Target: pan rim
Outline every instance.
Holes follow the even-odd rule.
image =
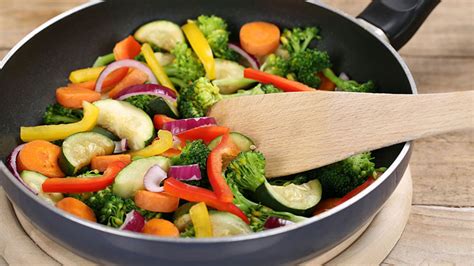
[[[390,176],[395,171],[411,149],[412,142],[406,142],[400,152],[392,163],[384,173],[370,186],[347,201],[319,215],[311,217],[304,221],[283,227],[277,228],[271,230],[258,232],[246,235],[216,238],[202,238],[198,239],[190,238],[168,238],[148,235],[115,229],[101,224],[89,222],[62,211],[56,208],[34,195],[23,186],[13,175],[8,169],[3,161],[0,162],[0,169],[11,182],[31,199],[35,201],[55,214],[86,227],[123,237],[132,238],[139,240],[186,244],[209,244],[247,241],[255,239],[260,239],[286,232],[290,232],[299,228],[326,218],[349,207],[373,191]],[[383,44],[386,49],[395,57],[402,68],[410,84],[411,90],[413,94],[417,94],[417,88],[413,77],[407,65],[395,49],[378,35],[364,27],[353,17],[343,12],[316,0],[304,0],[306,3],[318,6],[338,15],[343,19],[344,18],[355,24]],[[52,18],[33,30],[18,42],[5,56],[0,62],[0,71],[14,54],[26,43],[36,35],[50,26],[73,14],[105,1],[102,0],[92,0],[88,2],[66,11]]]

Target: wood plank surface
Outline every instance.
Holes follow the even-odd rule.
[[[414,187],[413,206],[407,227],[397,245],[384,262],[390,264],[428,264],[432,263],[451,264],[468,264],[474,260],[473,240],[474,224],[474,198],[474,131],[468,131],[441,135],[415,142],[411,163]],[[420,93],[441,92],[473,89],[474,59],[474,0],[444,0],[433,12],[413,38],[400,52],[407,63],[415,79]],[[4,56],[11,47],[30,31],[48,19],[65,10],[85,2],[85,0],[0,0],[0,59]],[[371,0],[325,0],[326,3],[356,16]],[[465,208],[453,208],[460,206]]]

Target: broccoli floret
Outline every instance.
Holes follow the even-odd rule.
[[[47,107],[45,112],[43,116],[43,123],[47,125],[52,124],[62,124],[73,123],[78,121],[82,119],[83,115],[83,111],[79,109],[72,109],[66,108],[58,104],[52,104]]]
[[[263,227],[266,221],[269,217],[273,216],[294,222],[299,222],[305,220],[306,218],[286,212],[275,211],[267,207],[249,200],[243,195],[243,191],[248,190],[252,191],[266,181],[264,174],[265,164],[265,159],[261,153],[255,152],[245,152],[240,154],[230,163],[225,172],[225,178],[234,196],[233,203],[247,215],[250,221],[250,226],[254,232],[263,230]],[[250,162],[253,165],[245,165]]]
[[[142,94],[143,95],[136,95],[125,99],[124,101],[128,102],[138,108],[141,109],[147,113],[150,113],[150,107],[149,109],[150,103],[151,101],[158,97],[158,96]]]
[[[322,69],[322,73],[337,86],[340,90],[350,92],[375,92],[376,88],[374,83],[371,79],[367,82],[361,84],[353,80],[344,80],[337,77],[331,69],[327,68],[323,70]]]
[[[201,77],[205,76],[205,72],[204,68],[202,64],[191,48],[190,49],[186,43],[178,43],[175,47],[171,52],[175,57],[173,61],[170,65],[164,66],[164,70],[174,84],[182,88],[189,84],[191,82]]]
[[[68,195],[71,196],[82,201],[92,209],[97,217],[97,221],[102,224],[117,228],[122,225],[128,212],[135,210],[139,212],[146,219],[158,218],[162,215],[159,213],[148,211],[137,207],[132,199],[124,199],[114,194],[113,193],[111,187],[106,187],[108,188],[92,193],[72,194]]]
[[[277,93],[279,93],[284,92],[282,90],[276,87],[271,84],[263,84],[261,87],[262,91],[266,94]]]
[[[315,177],[321,182],[323,193],[323,197],[327,198],[330,197],[341,197],[366,181],[371,176],[375,175],[375,165],[372,161],[371,152],[367,152],[353,156],[341,161],[314,170]]]
[[[177,156],[171,158],[172,165],[183,165],[198,164],[201,172],[202,179],[198,181],[186,181],[186,183],[197,186],[209,188],[210,184],[207,175],[207,159],[209,155],[210,151],[208,147],[204,143],[202,140],[196,140],[192,142],[187,142],[186,146],[182,150],[181,154]]]
[[[184,231],[180,233],[180,237],[187,238],[194,238],[195,236],[195,230],[193,224],[191,223],[190,225],[186,227]]]
[[[227,172],[228,178],[232,179],[238,186],[239,188],[252,191],[254,192],[256,189],[266,181],[265,174],[265,159],[262,153],[255,151],[245,151],[247,152],[242,152],[228,165],[227,169],[228,173]]]
[[[185,87],[180,90],[180,95],[178,99],[178,106],[179,112],[184,118],[199,117],[205,116],[209,108],[220,100],[225,99],[242,96],[281,92],[280,90],[270,85],[258,85],[251,89],[247,90],[240,90],[233,94],[225,95],[220,94],[218,87],[212,84],[208,79],[203,77],[193,82],[192,85]]]
[[[290,59],[289,63],[291,72],[295,73],[297,80],[311,87],[318,88],[321,82],[320,78],[315,74],[331,66],[329,56],[326,52],[322,52],[315,49],[307,49],[305,50],[294,53]]]
[[[210,107],[217,102],[222,99],[221,95],[218,88],[211,83],[208,79],[204,78],[199,78],[190,86],[185,87],[180,90],[180,96],[178,100],[178,108],[181,115],[186,118],[191,117],[200,117],[205,116],[208,109]]]
[[[238,59],[238,54],[232,50],[228,47],[229,35],[230,34],[227,30],[227,23],[221,18],[213,15],[209,16],[202,15],[197,18],[197,24],[200,29],[203,33],[207,40],[212,50],[215,57],[235,61]]]
[[[313,39],[320,39],[320,36],[318,35],[319,31],[316,27],[308,27],[303,29],[299,28],[285,29],[280,39],[284,49],[285,49],[291,54],[303,51],[307,48]]]
[[[260,68],[260,70],[271,74],[280,76],[285,77],[289,72],[289,64],[288,60],[274,54],[270,54],[265,60],[265,61]]]

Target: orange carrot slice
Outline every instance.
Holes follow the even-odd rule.
[[[25,145],[19,153],[17,160],[17,166],[20,171],[27,170],[34,171],[42,174],[48,177],[53,178],[57,178],[64,177],[64,174],[61,170],[58,163],[58,159],[60,155],[61,148],[47,141],[43,140],[35,140],[25,144]]]
[[[279,45],[280,39],[280,30],[276,25],[265,22],[257,21],[244,24],[240,30],[240,43],[243,49],[249,53],[256,56],[264,56],[271,53],[277,49]]]
[[[76,216],[80,218],[88,220],[94,222],[96,222],[96,218],[94,213],[93,210],[81,201],[71,197],[68,197],[63,199],[56,203],[56,207]]]
[[[146,234],[156,235],[157,236],[174,237],[178,237],[179,235],[179,230],[174,224],[167,220],[155,218],[150,220],[145,224],[145,225],[142,232]]]
[[[65,87],[61,87],[56,90],[56,99],[58,103],[65,107],[72,108],[82,108],[82,101],[93,102],[101,99],[101,94],[97,92],[85,88],[77,87],[71,88]]]
[[[109,97],[114,98],[116,98],[121,91],[126,88],[130,86],[135,85],[144,84],[148,79],[148,75],[145,73],[137,69],[134,69],[118,83],[117,84],[113,89],[109,91]]]
[[[118,154],[114,155],[110,155],[98,156],[92,158],[91,163],[91,169],[95,169],[101,172],[103,172],[107,169],[110,164],[118,161],[122,162],[126,165],[130,164],[131,160],[131,158],[130,154]]]
[[[134,199],[135,204],[139,207],[149,211],[158,212],[172,212],[176,210],[179,204],[179,198],[171,195],[165,192],[161,192],[157,193],[144,190],[140,190],[136,192]]]

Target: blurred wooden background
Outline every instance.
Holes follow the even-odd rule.
[[[414,187],[413,204],[411,215],[402,237],[385,261],[389,264],[468,264],[474,262],[474,130],[462,132],[451,133],[416,141],[411,162]],[[472,90],[474,82],[474,0],[444,0],[433,12],[413,38],[400,52],[411,70],[417,84],[419,93],[433,93],[460,90]],[[17,42],[33,29],[57,14],[87,1],[84,0],[0,0],[0,59],[4,56]],[[326,0],[324,2],[352,15],[357,15],[371,0]]]

